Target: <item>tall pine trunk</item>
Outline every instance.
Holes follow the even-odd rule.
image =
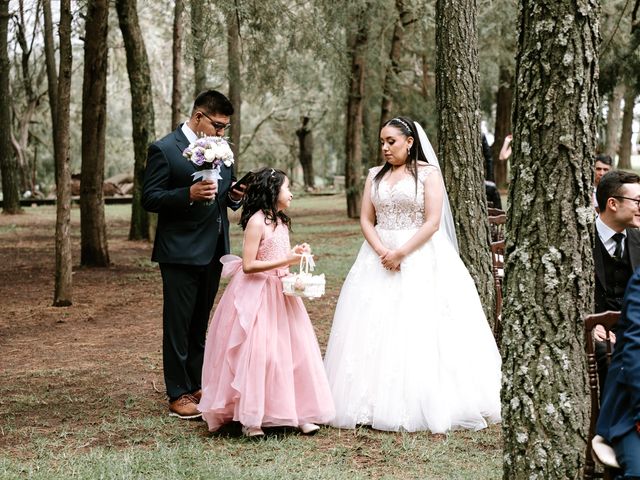
[[[363,108],[366,64],[366,56],[368,37],[368,2],[365,2],[354,19],[352,26],[347,33],[347,49],[351,65],[347,101],[346,135],[345,182],[347,205],[347,213],[349,218],[358,218],[360,214],[362,187]]]
[[[614,89],[609,99],[608,106],[606,132],[606,140],[604,153],[614,158],[618,152],[619,143],[618,140],[620,133],[620,129],[621,101],[625,92],[625,88],[624,84],[618,84]]]
[[[397,76],[399,75],[400,69],[399,65],[402,53],[405,30],[414,20],[408,7],[405,0],[396,0],[395,3],[397,12],[399,16],[395,24],[391,42],[391,46],[389,54],[389,64],[386,70],[383,87],[383,94],[381,108],[380,127],[391,118],[391,112],[393,108],[393,92],[395,88]],[[382,148],[376,148],[370,158],[375,160],[371,167],[382,163]],[[378,140],[374,143],[378,147]]]
[[[172,55],[172,87],[171,110],[171,122],[170,131],[176,128],[180,122],[181,118],[182,86],[182,44],[184,31],[183,26],[184,0],[175,0],[173,30]]]
[[[131,221],[130,225],[129,240],[135,240],[149,239],[149,215],[141,204],[142,191],[148,146],[155,139],[154,113],[149,63],[142,33],[139,25],[136,0],[116,0],[116,6],[121,31],[123,36],[127,59],[127,68],[130,82],[132,121],[132,132],[134,148],[134,177]]]
[[[206,78],[205,49],[204,49],[206,38],[206,34],[208,30],[206,25],[205,10],[204,5],[202,0],[191,0],[191,19],[192,55],[194,70],[194,100],[198,94],[206,89],[207,77]]]
[[[636,93],[636,89],[631,85],[626,88],[624,96],[624,106],[620,138],[619,155],[618,168],[623,169],[631,169],[631,155],[633,124],[633,111],[635,103]]]
[[[479,68],[477,48],[476,5],[474,0],[437,0],[436,5],[436,43],[437,55],[436,78],[436,91],[438,110],[438,133],[439,159],[450,197],[461,256],[475,282],[489,323],[493,322],[495,306],[491,259],[489,252],[490,233],[486,212],[487,206],[484,183],[484,162],[481,150],[481,132],[479,115]]]
[[[302,117],[302,125],[296,132],[299,142],[299,159],[303,172],[303,180],[305,189],[312,190],[315,188],[315,178],[313,166],[313,133],[309,125],[309,117]]]
[[[508,160],[500,161],[499,154],[506,136],[512,133],[511,116],[513,97],[513,74],[507,66],[500,66],[499,71],[499,87],[496,96],[496,115],[494,139],[492,150],[495,183],[501,187],[508,183]]]
[[[56,137],[57,121],[57,78],[53,26],[50,0],[43,0],[44,45],[45,57],[48,85],[48,92],[53,136]],[[54,165],[54,172],[57,185],[57,167]],[[54,152],[54,163],[56,156]]]
[[[238,158],[240,151],[241,129],[242,80],[240,72],[241,59],[240,42],[240,26],[238,13],[235,8],[228,13],[227,18],[228,73],[229,89],[229,99],[234,108],[234,112],[230,134],[231,146],[235,159],[235,168],[237,172],[239,168]]]
[[[57,184],[55,250],[55,271],[54,306],[67,306],[72,304],[72,261],[70,223],[71,201],[70,148],[70,113],[72,61],[71,30],[71,22],[72,18],[70,0],[60,0],[60,21],[59,28],[60,54],[59,74],[56,81],[56,111],[54,141],[54,149]],[[43,0],[47,3],[51,0]]]
[[[104,267],[109,265],[109,259],[105,220],[103,186],[105,158],[107,62],[108,6],[108,0],[90,0],[87,8],[84,59],[83,94],[82,101],[82,157],[80,199],[81,221],[81,265],[92,266]]]
[[[0,170],[2,178],[3,208],[3,213],[10,214],[16,214],[21,212],[20,201],[18,170],[18,163],[13,154],[9,137],[6,133],[11,131],[11,100],[9,92],[9,79],[10,66],[8,54],[8,44],[9,0],[1,0],[0,5],[0,132],[4,132],[0,136]]]
[[[593,282],[592,239],[593,235],[592,178],[598,110],[597,80],[598,76],[599,12],[598,2],[581,3],[570,0],[520,0],[514,107],[514,139],[506,239],[506,266],[502,348],[503,360],[502,405],[504,450],[504,479],[538,478],[547,480],[574,479],[582,477],[588,416],[586,370],[581,318],[593,310]]]

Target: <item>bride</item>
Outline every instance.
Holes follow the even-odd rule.
[[[343,286],[337,306],[324,361],[336,406],[336,416],[331,425],[342,428],[353,428],[360,423],[381,430],[428,431],[442,433],[455,428],[480,429],[500,420],[500,402],[501,360],[473,281],[459,256],[450,208],[436,156],[421,126],[405,117],[397,117],[385,123],[379,136],[386,164],[370,169],[363,196],[360,222],[365,240]]]

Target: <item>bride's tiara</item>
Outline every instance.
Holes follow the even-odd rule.
[[[409,124],[400,118],[399,117],[395,117],[389,122],[393,122],[400,123],[412,134],[413,134],[413,130],[409,125]]]

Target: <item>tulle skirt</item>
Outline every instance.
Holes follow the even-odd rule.
[[[255,274],[244,274],[241,269],[241,259],[233,256],[224,256],[224,276],[233,275],[216,309],[207,334],[202,381],[202,398],[198,407],[212,432],[227,422],[238,421],[247,427],[276,426],[297,426],[307,423],[326,423],[334,417],[334,406],[323,365],[321,354],[312,325],[300,298],[283,296],[281,280],[274,271]]]
[[[365,241],[343,286],[337,306],[324,362],[336,408],[336,417],[330,424],[342,428],[353,428],[360,423],[382,430],[429,431],[439,433],[458,428],[481,429],[489,423],[500,421],[500,402],[501,360],[472,278],[456,252],[442,232],[437,232],[427,243],[404,260],[400,272],[390,272],[383,268],[375,251]],[[400,246],[414,234],[415,230],[378,230],[378,234],[385,245],[392,249]]]

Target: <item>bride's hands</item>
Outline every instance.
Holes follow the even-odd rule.
[[[403,253],[396,249],[397,250],[388,250],[379,256],[382,264],[385,269],[393,271],[399,271],[401,263],[405,256]]]

